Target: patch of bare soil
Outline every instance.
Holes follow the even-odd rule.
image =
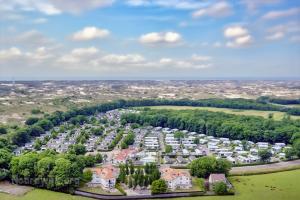
[[[28,186],[24,186],[13,184],[11,184],[11,183],[7,181],[2,181],[4,182],[0,182],[0,192],[7,193],[12,195],[21,196],[25,194],[33,189],[33,187]]]

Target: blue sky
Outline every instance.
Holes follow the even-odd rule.
[[[94,78],[108,79],[119,78],[184,78],[237,77],[241,78],[250,77],[264,78],[287,77],[300,77],[300,1],[278,0],[237,0],[233,1],[225,0],[84,0],[0,0],[0,79],[48,79],[81,78],[85,79]]]

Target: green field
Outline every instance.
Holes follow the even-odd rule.
[[[47,190],[38,189],[34,189],[34,190],[29,192],[23,196],[16,196],[0,193],[0,199],[3,200],[90,200],[92,199],[88,198],[77,196],[70,195],[62,193],[55,192]]]
[[[251,110],[246,110],[234,109],[224,108],[206,107],[201,107],[183,106],[149,106],[150,108],[155,109],[168,109],[183,110],[192,109],[205,110],[215,112],[224,112],[230,114],[242,115],[255,116],[260,116],[266,118],[267,118],[270,113],[272,113],[275,120],[280,120],[284,117],[286,113],[277,111],[269,111]],[[300,119],[300,116],[291,116],[292,119]]]
[[[293,170],[295,171],[290,171],[274,173],[270,174],[249,176],[241,176],[229,177],[234,186],[236,190],[236,195],[232,196],[227,196],[201,197],[197,197],[185,198],[183,199],[190,200],[221,200],[225,199],[230,200],[295,200],[299,199],[300,195],[300,187],[299,183],[300,177],[300,170]],[[0,193],[0,199],[7,200],[87,200],[89,199],[77,196],[73,196],[61,193],[38,189],[36,189],[23,196],[17,197],[10,195]],[[179,198],[175,200],[181,200],[184,198]]]
[[[184,198],[187,200],[298,200],[300,196],[300,187],[299,183],[300,175],[300,170],[293,170],[295,171],[290,171],[274,173],[270,174],[249,176],[243,176],[231,177],[230,179],[234,186],[236,190],[236,194],[233,196],[224,196],[220,197],[216,196],[212,197],[200,197]],[[180,198],[175,199],[180,200]]]

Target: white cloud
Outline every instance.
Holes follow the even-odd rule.
[[[174,44],[178,43],[182,40],[182,36],[178,33],[174,32],[151,32],[153,33],[149,33],[142,35],[139,40],[139,41],[144,44]]]
[[[22,55],[22,53],[19,48],[15,47],[10,47],[12,48],[1,50],[0,53],[0,59],[3,60],[14,58],[15,58]]]
[[[42,13],[48,15],[56,15],[61,13],[61,11],[48,1],[46,0],[22,0],[9,0],[11,1],[0,2],[0,10],[10,12],[8,11],[14,12],[23,11],[32,12],[34,11]]]
[[[12,48],[1,50],[0,53],[0,58],[2,61],[7,60],[12,61],[21,60],[25,60],[29,62],[35,62],[40,61],[53,57],[53,55],[44,47],[40,47],[35,49],[34,51],[30,52],[21,51],[19,48],[15,47],[10,47]]]
[[[212,57],[208,56],[199,55],[197,54],[193,54],[190,58],[182,59],[176,59],[165,57],[160,59],[155,65],[156,66],[160,68],[167,68],[186,69],[196,70],[208,68],[213,66],[212,62],[211,64]]]
[[[87,61],[92,58],[96,58],[98,56],[97,54],[101,51],[95,47],[89,47],[87,48],[76,48],[74,49],[69,53],[60,57],[58,60],[58,62],[67,63],[78,63],[82,62]]]
[[[224,32],[224,36],[228,38],[233,38],[246,35],[248,34],[248,30],[247,29],[240,26],[230,26],[232,27],[227,27]]]
[[[138,54],[128,54],[122,55],[114,54],[110,54],[101,58],[101,62],[102,61],[109,64],[135,64],[140,63],[146,60],[145,59],[143,56],[142,56]]]
[[[0,10],[5,11],[16,11],[39,12],[48,15],[57,15],[66,12],[74,14],[77,14],[88,10],[109,6],[113,4],[114,0],[58,0],[11,0],[7,1],[4,0],[0,1]]]
[[[14,46],[32,48],[37,48],[42,46],[53,47],[57,45],[57,44],[54,39],[52,39],[46,36],[42,33],[36,30],[28,30],[30,31],[22,32],[21,33],[15,31],[10,34],[6,34],[0,37],[0,44],[4,46]]]
[[[202,8],[192,13],[192,15],[194,18],[205,17],[203,16],[216,17],[223,17],[231,15],[233,12],[230,4],[225,1],[221,1],[204,8]]]
[[[53,5],[64,12],[68,12],[74,14],[82,13],[82,12],[98,8],[102,8],[105,7],[110,6],[116,1],[114,0],[49,0]]]
[[[202,61],[208,61],[212,60],[212,57],[208,56],[203,56],[195,54],[193,54],[191,58],[192,58],[192,60],[201,62]]]
[[[34,19],[33,22],[35,24],[43,24],[47,22],[48,20],[45,18],[36,18],[38,19]]]
[[[204,6],[210,3],[208,2],[201,2],[197,0],[127,0],[126,3],[130,6],[153,6],[169,8],[176,9],[188,10],[192,10],[203,7]]]
[[[271,11],[262,16],[262,19],[267,20],[273,20],[275,19],[287,17],[299,15],[300,13],[300,8],[291,8],[291,9],[276,11]]]
[[[284,37],[284,33],[282,32],[276,32],[272,34],[267,36],[266,39],[269,40],[278,40]]]
[[[252,43],[253,42],[253,38],[252,37],[249,33],[248,29],[238,25],[234,26],[227,27],[224,31],[224,35],[225,37],[230,39],[226,44],[227,47],[229,47],[233,48],[246,46]]]
[[[283,38],[287,35],[289,34],[296,33],[300,32],[300,23],[295,21],[291,21],[283,24],[277,25],[272,27],[267,30],[267,34],[266,39],[269,40],[278,40]]]
[[[258,8],[262,6],[273,5],[280,3],[283,0],[243,0],[241,1],[245,6],[246,4],[247,9],[251,11],[255,11]]]
[[[85,27],[85,28],[73,34],[72,39],[78,41],[84,41],[96,39],[104,38],[110,35],[110,32],[106,29],[102,29],[95,27]]]

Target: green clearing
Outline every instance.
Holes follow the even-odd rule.
[[[79,189],[83,191],[95,193],[99,194],[110,195],[122,195],[122,193],[117,190],[116,192],[108,192],[104,190],[100,187],[91,187],[86,186],[79,188]]]
[[[202,107],[182,106],[149,106],[149,108],[156,109],[166,109],[185,110],[192,109],[205,110],[215,112],[224,112],[230,114],[242,115],[255,116],[260,116],[266,118],[268,118],[269,114],[272,113],[275,120],[280,120],[284,117],[286,113],[277,111],[268,111],[252,110],[248,110],[232,109],[226,108],[206,107]],[[300,119],[300,116],[291,116],[292,119]]]
[[[241,176],[231,177],[230,180],[235,187],[236,193],[234,196],[224,196],[202,197],[197,197],[185,198],[185,200],[247,200],[298,200],[300,196],[300,187],[299,183],[300,175],[300,170],[293,170],[295,171],[290,171],[274,173],[270,174],[259,175],[249,176]],[[178,198],[174,200],[181,200]]]
[[[231,181],[235,187],[236,191],[236,195],[232,196],[224,196],[202,197],[179,198],[174,200],[221,200],[225,199],[232,200],[263,200],[295,200],[299,199],[300,193],[300,188],[299,184],[300,176],[300,170],[294,170],[292,171],[280,172],[276,173],[260,175],[246,176],[240,176],[230,177]],[[7,200],[73,200],[90,200],[92,199],[76,196],[72,196],[67,194],[59,193],[40,189],[36,189],[23,196],[19,197],[14,196],[0,193],[0,199]]]
[[[0,193],[0,199],[3,200],[92,200],[89,198],[81,197],[79,196],[75,196],[67,194],[56,192],[51,191],[47,190],[38,189],[34,189],[34,190],[29,192],[23,196],[15,196],[2,193]]]

